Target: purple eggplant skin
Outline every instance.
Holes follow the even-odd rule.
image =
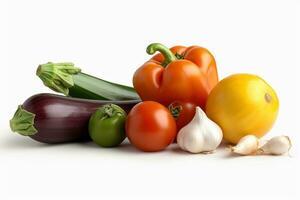
[[[45,143],[62,143],[78,141],[82,141],[89,138],[88,128],[89,118],[96,109],[105,104],[115,104],[119,106],[128,113],[134,105],[140,102],[140,100],[124,100],[120,101],[102,100],[90,100],[77,98],[67,97],[59,95],[45,93],[41,93],[30,97],[22,105],[23,109],[31,113],[35,114],[34,119],[34,128],[38,131],[34,134],[29,136],[34,140]]]

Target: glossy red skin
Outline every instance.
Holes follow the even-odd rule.
[[[179,132],[181,128],[188,124],[193,118],[195,114],[196,106],[195,104],[187,102],[182,102],[176,101],[171,104],[170,103],[169,109],[171,110],[177,108],[175,107],[179,107],[180,109],[179,116],[175,118],[176,120],[177,132]],[[171,112],[172,114],[172,111]]]
[[[58,95],[44,93],[35,95],[27,99],[23,104],[23,108],[28,111],[35,114],[34,127],[39,131],[30,137],[35,140],[40,142],[47,143],[58,143],[71,142],[80,140],[84,140],[89,138],[88,129],[88,125],[89,119],[92,113],[99,107],[105,104],[112,103],[116,104],[123,108],[128,113],[132,107],[139,102],[139,100],[125,101],[90,100],[77,98],[66,97]]]
[[[169,49],[175,54],[177,53],[183,56],[183,59],[173,61],[164,68],[161,64],[164,59],[163,55],[159,53],[139,68],[136,71],[133,77],[133,85],[139,95],[143,101],[155,101],[167,106],[173,102],[176,101],[190,102],[204,109],[208,95],[212,89],[218,82],[218,76],[215,59],[211,53],[207,49],[197,46],[183,47],[185,46],[176,46]]]
[[[167,108],[160,104],[156,102],[150,101],[146,101],[138,104],[132,108],[127,117],[126,124],[126,133],[129,140],[135,147],[143,151],[150,152],[159,151],[165,149],[168,145],[172,143],[176,136],[176,124],[174,119]]]

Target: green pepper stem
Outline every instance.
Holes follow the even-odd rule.
[[[157,51],[158,51],[164,56],[164,60],[161,65],[164,67],[165,67],[170,63],[173,61],[177,60],[176,56],[172,53],[170,49],[163,45],[159,43],[153,43],[149,45],[146,50],[148,54],[152,55]]]
[[[13,132],[17,132],[22,135],[24,136],[28,136],[33,135],[37,133],[37,129],[34,126],[34,122],[35,114],[32,113],[27,111],[20,105],[15,113],[13,117],[10,121],[10,127]]]

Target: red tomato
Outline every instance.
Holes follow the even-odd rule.
[[[173,116],[176,120],[177,132],[179,132],[179,130],[190,122],[193,118],[195,114],[196,105],[192,103],[176,101],[169,105],[169,109]]]
[[[135,147],[143,151],[158,151],[162,150],[172,143],[176,136],[176,124],[174,119],[167,108],[160,104],[156,102],[150,101],[146,101],[138,104],[134,106],[128,115],[126,121],[126,133],[129,140]]]

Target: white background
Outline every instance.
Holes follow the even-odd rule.
[[[29,0],[25,1],[8,0],[1,3],[1,67],[0,85],[1,89],[0,148],[0,199],[60,199],[64,198],[81,199],[100,199],[104,196],[126,199],[153,199],[153,197],[187,199],[200,199],[205,196],[226,199],[265,199],[299,199],[299,148],[300,130],[299,87],[300,83],[299,40],[299,0],[269,1],[207,1],[178,0],[166,1],[159,0],[145,1],[122,0],[96,1]],[[233,73],[245,72],[258,74],[270,83],[277,92],[281,103],[279,116],[275,126],[266,138],[276,135],[286,134],[292,138],[293,146],[290,156],[233,157],[222,147],[213,155],[192,155],[178,151],[176,144],[161,153],[141,153],[127,143],[116,149],[101,149],[91,143],[58,145],[44,145],[9,131],[8,122],[18,105],[31,95],[41,92],[50,92],[35,75],[36,65],[50,61],[72,61],[85,72],[115,82],[130,85],[133,72],[150,57],[145,52],[146,46],[152,42],[161,42],[168,46],[177,45],[199,45],[207,48],[215,55],[221,79]]]

